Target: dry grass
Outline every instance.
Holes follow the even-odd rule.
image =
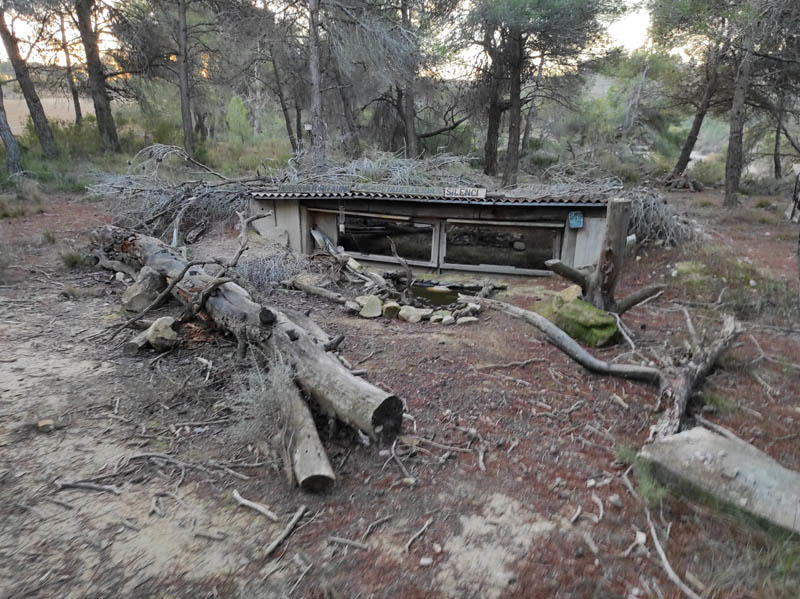
[[[81,252],[73,248],[69,248],[60,251],[59,256],[62,263],[67,269],[78,269],[85,265],[85,255]]]
[[[286,389],[294,385],[291,369],[278,353],[269,357],[252,345],[250,350],[253,366],[246,374],[241,376],[238,383],[239,391],[234,402],[242,411],[243,417],[240,423],[230,429],[231,441],[237,444],[252,444],[271,439],[280,432],[281,414],[278,403],[284,400]]]
[[[784,533],[765,530],[743,516],[716,509],[709,513],[704,509],[696,509],[693,521],[701,532],[695,547],[696,558],[692,568],[707,586],[705,597],[723,599],[736,591],[737,596],[760,597],[775,599],[795,599],[800,585],[800,542]]]
[[[308,269],[308,260],[304,257],[298,255],[286,248],[276,247],[274,253],[247,258],[241,261],[237,267],[239,274],[259,291],[264,292],[285,280],[289,279],[300,272]]]
[[[74,122],[74,111],[71,98],[64,96],[57,97],[40,97],[45,113],[50,121]],[[24,132],[26,123],[29,117],[29,112],[23,97],[5,97],[4,102],[5,109],[11,129],[16,135],[20,135]],[[84,116],[94,114],[92,101],[87,98],[81,100],[81,106]]]
[[[732,313],[741,320],[780,325],[800,319],[800,294],[793,281],[786,279],[777,279],[763,274],[752,264],[736,258],[723,248],[710,245],[697,246],[691,254],[694,262],[703,266],[699,272],[685,276],[680,275],[673,279],[672,285],[679,289],[684,296],[696,301],[705,302],[723,311]]]

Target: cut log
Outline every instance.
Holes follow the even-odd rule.
[[[161,317],[152,323],[147,329],[136,335],[123,345],[123,352],[128,355],[135,355],[139,350],[148,345],[157,351],[164,351],[174,346],[177,341],[177,334],[172,327],[175,325],[175,319],[171,317]]]
[[[277,348],[292,364],[296,381],[302,389],[309,393],[329,416],[335,416],[344,422],[361,430],[373,439],[393,439],[401,430],[403,405],[401,400],[394,395],[381,390],[347,370],[336,356],[325,351],[323,344],[316,343],[312,337],[304,333],[299,335],[298,326],[278,311],[273,334]]]
[[[280,408],[287,426],[288,437],[291,441],[288,449],[292,463],[293,470],[297,483],[303,491],[320,492],[329,489],[335,481],[335,476],[318,435],[313,418],[306,403],[302,398],[299,389],[290,384],[290,388],[286,388],[286,395],[281,403]]]
[[[631,215],[631,201],[627,199],[614,199],[608,203],[605,235],[597,265],[588,272],[571,267],[558,260],[549,260],[545,262],[546,266],[555,273],[580,286],[585,300],[601,310],[621,314],[664,289],[664,285],[653,285],[642,289],[620,301],[615,300],[616,286],[623,268],[628,242],[627,230]]]
[[[203,307],[217,324],[235,334],[238,338],[251,343],[265,343],[271,334],[277,350],[291,361],[297,383],[314,398],[329,415],[334,415],[344,422],[356,427],[373,439],[392,439],[401,431],[403,404],[399,398],[351,374],[334,355],[325,351],[324,344],[329,340],[316,325],[303,326],[289,318],[285,312],[255,303],[245,289],[231,282],[222,285],[207,298]],[[92,232],[93,242],[102,247],[109,256],[124,255],[135,258],[144,265],[148,265],[171,280],[182,273],[187,262],[180,254],[157,239],[106,224]],[[183,304],[189,304],[215,280],[199,266],[190,268],[172,290],[172,294]]]

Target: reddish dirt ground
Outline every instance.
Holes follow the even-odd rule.
[[[403,398],[409,413],[397,451],[413,481],[392,460],[387,447],[363,446],[347,428],[319,428],[338,478],[332,492],[316,497],[288,487],[273,444],[274,422],[254,420],[242,397],[253,368],[234,359],[234,342],[183,327],[184,346],[170,353],[124,357],[113,342],[88,338],[118,318],[118,296],[125,286],[100,270],[67,271],[56,258],[63,244],[83,242],[89,229],[107,220],[96,205],[50,200],[39,215],[0,221],[0,238],[14,260],[0,291],[0,529],[0,588],[4,596],[323,597],[682,597],[665,573],[651,542],[626,554],[638,531],[649,531],[642,502],[625,483],[643,489],[625,462],[625,448],[639,448],[659,414],[652,412],[657,394],[653,387],[587,373],[526,325],[499,313],[483,313],[477,326],[455,327],[353,318],[316,299],[275,288],[267,301],[306,311],[331,334],[344,333],[343,355],[372,381]],[[739,343],[705,385],[716,406],[706,417],[729,428],[791,469],[800,470],[800,368],[800,335],[797,323],[774,320],[748,323]],[[791,597],[796,589],[780,584],[794,574],[779,570],[797,548],[777,543],[772,535],[702,503],[667,496],[652,514],[674,571],[704,581],[709,597]],[[719,212],[720,193],[669,194],[669,202],[700,221],[726,254],[747,258],[764,277],[785,278],[797,292],[796,229],[748,197],[744,208],[731,215]],[[721,324],[720,284],[687,293],[677,281],[660,297],[625,314],[640,356],[624,345],[596,352],[605,359],[652,357],[682,345],[687,336],[682,304],[688,306],[698,329],[712,337]],[[646,250],[629,266],[620,293],[670,277],[675,262],[705,259],[694,248]],[[525,307],[566,284],[557,278],[513,280],[500,299]],[[273,556],[263,551],[302,503],[309,513]],[[282,519],[275,524],[232,503],[231,490],[270,506]],[[119,494],[56,488],[57,479],[114,485]],[[62,300],[62,288],[99,289],[103,294]],[[367,542],[367,551],[328,542],[330,535]],[[56,430],[40,433],[30,423],[52,417]],[[165,454],[183,463],[135,458],[147,452]],[[45,228],[57,236],[55,247],[36,241]],[[485,450],[485,472],[479,467],[478,448]],[[410,538],[430,521],[424,532],[407,547]],[[368,535],[368,525],[388,516]],[[210,372],[197,358],[212,359]],[[570,523],[579,506],[584,515]]]

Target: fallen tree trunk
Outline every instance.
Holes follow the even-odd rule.
[[[221,284],[210,294],[202,293],[217,283],[201,266],[189,268],[184,277],[176,283],[170,293],[182,303],[189,305],[199,297],[204,297],[203,308],[218,325],[234,333],[239,339],[249,343],[264,344],[271,335],[276,349],[291,361],[297,383],[320,403],[321,407],[330,415],[359,428],[371,438],[392,440],[401,430],[403,405],[400,399],[354,375],[333,355],[324,349],[324,343],[329,339],[319,339],[321,331],[316,325],[309,330],[293,321],[283,312],[254,302],[246,290],[232,282]],[[102,248],[108,256],[123,255],[136,258],[142,265],[147,265],[164,275],[170,282],[184,271],[187,262],[177,251],[154,238],[106,224],[92,232],[93,242]]]
[[[346,298],[340,294],[326,289],[315,284],[313,279],[308,273],[300,273],[288,281],[291,286],[308,294],[316,295],[334,303],[343,304],[346,302]]]
[[[666,373],[662,379],[659,401],[659,406],[666,405],[665,412],[656,424],[651,427],[649,439],[653,440],[657,437],[663,437],[677,433],[689,400],[694,392],[711,372],[720,358],[727,352],[741,333],[741,327],[733,316],[725,315],[723,326],[716,341],[706,348],[699,348],[689,363],[679,370],[673,373]]]

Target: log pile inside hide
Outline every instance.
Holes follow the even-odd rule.
[[[188,263],[178,251],[151,237],[107,224],[92,233],[93,243],[107,256],[114,260],[150,267],[165,277],[172,284],[171,295],[184,305],[191,306],[200,299],[201,306],[218,326],[232,333],[242,342],[261,347],[266,355],[280,354],[289,363],[297,388],[287,389],[286,398],[280,407],[287,425],[291,427],[292,446],[289,452],[293,461],[293,470],[301,487],[308,490],[319,490],[332,484],[334,475],[318,437],[308,407],[300,396],[300,389],[312,397],[329,417],[334,417],[360,430],[372,439],[392,440],[401,431],[403,404],[399,398],[352,374],[336,355],[327,350],[330,340],[318,325],[306,317],[256,303],[245,289],[231,281],[221,282],[210,275],[199,265],[187,267]]]

